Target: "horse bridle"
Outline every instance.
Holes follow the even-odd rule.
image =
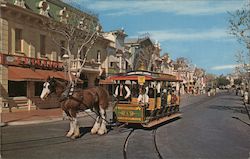
[[[54,78],[51,78],[46,81],[49,83],[48,89],[50,90],[50,93],[48,95],[56,91],[56,83]]]

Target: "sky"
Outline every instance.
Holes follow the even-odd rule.
[[[235,56],[238,51],[242,50],[243,45],[238,43],[236,39],[229,34],[229,24],[230,14],[227,12],[232,12],[243,7],[247,0],[73,0],[64,0],[64,1],[84,10],[88,10],[98,14],[99,19],[104,31],[110,31],[123,28],[128,36],[127,38],[135,38],[147,32],[153,40],[159,41],[162,49],[161,54],[165,53],[169,53],[171,58],[174,60],[179,57],[186,57],[193,64],[198,67],[205,69],[207,73],[211,73],[219,75],[223,74],[225,75],[232,72],[237,64]]]

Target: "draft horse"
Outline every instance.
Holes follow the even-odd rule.
[[[108,107],[108,98],[109,94],[108,94],[107,90],[99,86],[82,89],[75,88],[69,96],[69,90],[71,89],[66,81],[61,79],[52,77],[52,78],[49,77],[43,85],[43,89],[40,98],[44,100],[53,93],[55,93],[59,100],[61,105],[62,109],[70,120],[70,128],[66,136],[73,138],[79,138],[80,134],[79,126],[77,120],[77,112],[87,110],[85,109],[90,109],[96,113],[97,115],[95,122],[91,131],[92,134],[96,134],[102,135],[107,133],[106,122],[106,110]]]

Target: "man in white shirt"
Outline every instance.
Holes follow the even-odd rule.
[[[130,90],[124,83],[124,81],[120,81],[122,82],[116,87],[114,97],[115,97],[120,101],[126,101],[130,100],[131,91]]]

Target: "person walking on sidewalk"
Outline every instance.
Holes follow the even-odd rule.
[[[243,97],[244,104],[247,104],[248,102],[248,91],[245,91],[244,94],[244,99]]]

